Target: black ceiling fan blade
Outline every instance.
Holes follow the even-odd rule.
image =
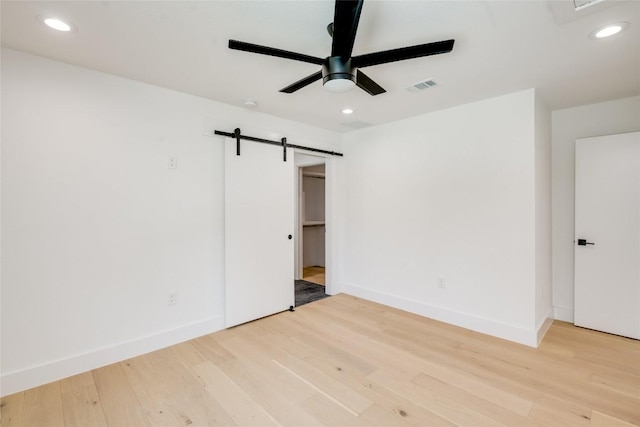
[[[322,77],[322,71],[319,71],[302,79],[280,90],[280,92],[288,93],[292,93],[312,83],[321,79]]]
[[[234,40],[229,40],[229,45],[227,46],[231,49],[244,51],[289,59],[310,63],[318,65],[322,65],[324,59],[314,57],[307,55],[270,47],[263,46],[245,42]]]
[[[335,7],[333,27],[332,45],[331,56],[341,56],[347,58],[351,56],[355,39],[363,3],[364,0],[336,0]]]
[[[393,62],[415,58],[446,53],[453,51],[454,39],[436,42],[383,51],[356,56],[352,58],[352,66],[357,67],[364,67]]]
[[[356,85],[368,93],[373,96],[381,94],[387,92],[383,88],[359,70],[357,70],[356,81]]]

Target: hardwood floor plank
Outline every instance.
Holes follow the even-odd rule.
[[[293,355],[307,361],[317,367],[322,367],[343,372],[352,372],[362,375],[366,375],[376,370],[375,365],[365,358],[356,356],[344,348],[345,346],[332,340],[329,335],[324,333],[322,325],[317,331],[302,326],[297,322],[293,322],[283,317],[273,316],[264,323],[271,333],[267,338],[279,347]],[[324,324],[327,328],[331,326]]]
[[[164,349],[130,360],[123,368],[125,374],[141,405],[153,425],[234,425],[232,418],[212,396],[198,380],[195,375],[176,358],[173,349]]]
[[[486,399],[482,396],[478,396],[460,388],[426,375],[421,375],[419,381],[412,379],[412,384],[438,394],[444,398],[460,404],[469,409],[475,411],[483,416],[494,419],[505,425],[510,426],[528,427],[536,424],[528,418],[517,414],[506,408],[499,402],[494,403]]]
[[[239,338],[226,340],[224,344],[236,357],[236,358],[244,363],[257,379],[268,379],[271,384],[277,384],[281,389],[280,393],[284,394],[294,401],[305,399],[316,393],[316,391],[308,385],[302,382],[297,378],[279,367],[273,363],[273,359],[282,355],[279,350],[269,346],[262,346],[245,338]]]
[[[616,369],[622,369],[635,375],[640,375],[640,352],[636,347],[637,340],[622,337],[609,334],[599,337],[595,331],[588,330],[576,327],[572,330],[566,327],[550,330],[544,338],[551,343],[560,341],[566,346],[571,347],[575,353],[574,359],[588,361],[596,361],[603,366],[612,367]]]
[[[91,372],[85,372],[80,374],[76,375],[60,380],[60,387],[61,393],[68,393],[80,388],[90,386],[96,387]]]
[[[592,413],[590,426],[595,427],[633,427],[638,425],[632,424],[611,416],[602,413],[597,411],[593,411]]]
[[[638,399],[638,389],[637,384],[640,383],[640,380],[634,382],[621,380],[598,374],[591,374],[590,383],[602,388],[622,394],[633,399]]]
[[[109,427],[147,426],[151,425],[123,371],[120,363],[93,370],[92,372],[97,391],[101,401],[106,419]],[[126,361],[121,363],[125,364],[130,362]]]
[[[399,414],[397,410],[390,410],[378,404],[374,404],[358,417],[365,423],[365,426],[378,426],[382,427],[397,426],[410,426],[414,424],[405,418]]]
[[[258,402],[277,420],[285,425],[321,425],[321,423],[302,410],[298,406],[301,402],[318,393],[315,389],[306,382],[274,363],[275,358],[286,354],[283,350],[260,338],[259,333],[262,328],[257,323],[245,325],[236,338],[226,340],[222,343],[236,358],[220,365],[221,369],[247,392],[254,400]],[[273,393],[275,383],[278,388],[278,393]]]
[[[313,266],[309,267],[303,267],[303,280],[322,285],[325,286],[325,267],[317,266]]]
[[[334,345],[342,345],[349,342],[345,349],[358,358],[364,359],[379,368],[384,368],[395,371],[397,375],[403,375],[409,379],[419,373],[419,368],[416,364],[417,359],[400,349],[391,346],[384,342],[371,338],[368,331],[362,330],[356,325],[347,321],[336,321],[316,308],[311,307],[306,317],[309,319],[310,329],[319,334],[323,333],[319,326],[325,324],[332,333],[326,335]]]
[[[478,427],[504,427],[508,424],[501,423],[474,410],[464,405],[452,401],[432,391],[425,387],[421,387],[410,381],[403,381],[382,371],[377,371],[367,377],[374,382],[391,390],[401,396],[417,404],[439,416],[459,426]]]
[[[217,366],[211,362],[205,362],[192,368],[206,389],[226,410],[238,426],[276,426],[280,424],[262,407],[256,402],[240,387],[236,384],[222,371]]]
[[[414,426],[455,426],[456,424],[423,407],[383,386],[367,379],[368,382],[364,385],[369,392],[363,391],[362,392],[388,413],[393,415],[395,422],[389,425],[395,425],[400,420]]]
[[[438,380],[459,388],[495,404],[497,404],[521,416],[527,416],[533,406],[533,401],[521,397],[486,383],[481,379],[469,374],[451,369],[442,369],[435,365],[426,368],[411,381],[417,385],[424,384],[423,377],[427,375]]]
[[[216,364],[223,363],[235,357],[219,344],[226,337],[235,337],[236,329],[227,329],[214,334],[206,335],[192,340],[191,342],[197,351],[208,360]]]
[[[174,353],[176,358],[187,368],[190,368],[205,362],[205,361],[212,360],[200,352],[195,346],[193,341],[187,341],[174,346],[170,347],[170,351]]]
[[[325,426],[333,426],[337,427],[348,426],[361,426],[366,427],[370,425],[358,415],[356,415],[322,395],[317,394],[301,402],[299,406]]]
[[[324,424],[303,409],[300,404],[305,400],[316,394],[304,384],[299,384],[307,390],[295,393],[301,389],[288,390],[284,393],[280,392],[283,386],[274,381],[273,375],[237,359],[233,359],[219,366],[221,370],[250,396],[254,400],[260,403],[265,410],[283,426],[315,426],[319,427]]]
[[[19,427],[23,425],[23,419],[24,401],[25,393],[21,392],[4,397],[0,401],[0,425],[3,427]]]
[[[559,399],[554,397],[544,397],[537,401],[528,417],[542,425],[551,426],[587,426],[591,424],[591,410],[586,406],[577,402]]]
[[[83,427],[87,426],[106,427],[107,423],[100,398],[97,391],[91,372],[87,372],[82,374],[65,379],[61,381],[62,401],[64,417],[64,422],[66,427]]]
[[[62,402],[60,382],[54,382],[25,391],[23,417],[23,424],[25,427],[34,426],[42,426],[53,427],[64,426],[64,416]]]
[[[313,387],[321,394],[341,407],[356,416],[363,412],[374,403],[373,402],[337,380],[325,375],[321,371],[306,363],[292,356],[282,356],[273,361],[279,366]]]

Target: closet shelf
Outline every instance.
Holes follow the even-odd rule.
[[[303,227],[322,226],[326,225],[324,220],[320,220],[322,221],[304,221],[303,223]]]

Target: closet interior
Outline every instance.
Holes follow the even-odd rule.
[[[302,170],[301,213],[303,234],[302,255],[302,278],[307,281],[325,286],[325,164],[303,167]]]

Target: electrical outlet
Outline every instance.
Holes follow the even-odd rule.
[[[446,287],[446,281],[444,277],[439,277],[438,280],[438,288],[443,289],[447,288]]]
[[[168,168],[171,169],[176,169],[177,167],[177,156],[173,155],[170,155],[168,158]]]
[[[175,291],[173,291],[169,293],[168,298],[168,304],[169,306],[174,305],[176,305],[177,301],[177,292]]]

